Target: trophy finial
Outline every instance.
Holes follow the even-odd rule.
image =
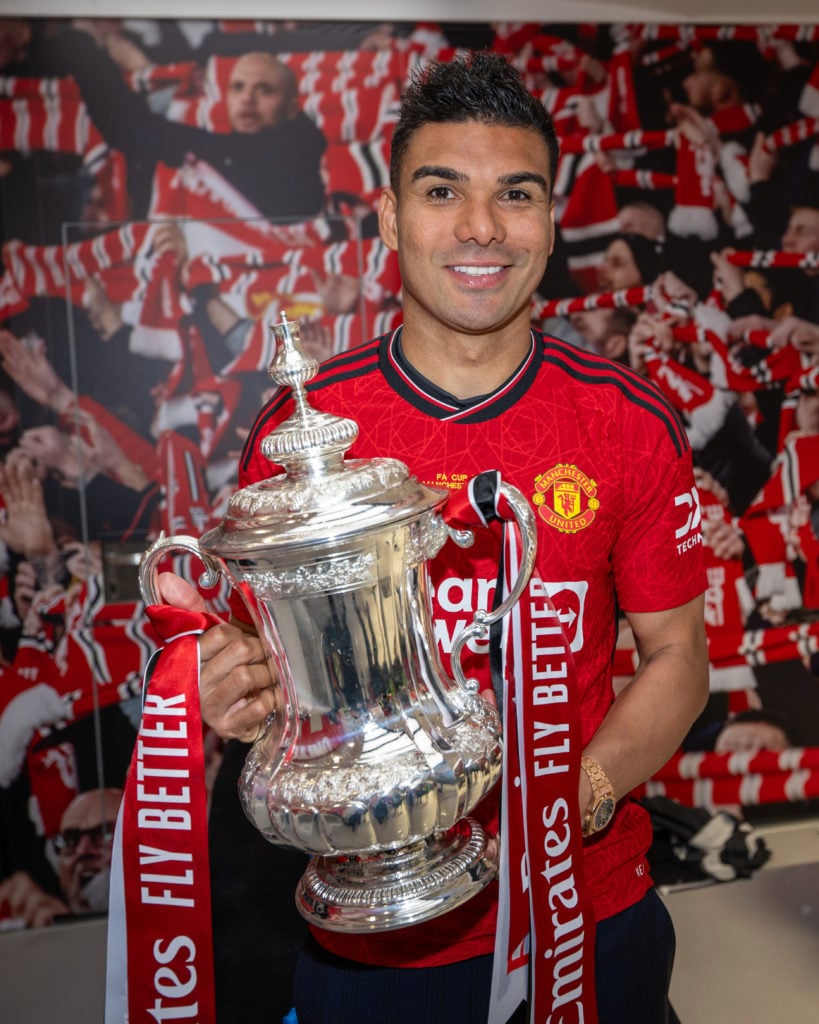
[[[294,392],[294,397],[300,409],[305,399],[304,384],[315,376],[320,362],[305,352],[300,340],[300,325],[298,321],[288,321],[286,311],[282,310],[280,314],[280,322],[270,324],[276,343],[276,353],[268,369],[268,374],[274,382],[282,386],[289,386]]]
[[[318,412],[309,404],[305,384],[317,374],[319,361],[306,353],[300,341],[300,322],[287,320],[286,310],[280,310],[280,321],[270,325],[276,341],[276,352],[267,372],[274,383],[291,388],[296,408],[292,416],[262,440],[261,451],[267,458],[284,466],[290,476],[320,475],[339,465],[339,461],[357,436],[359,426],[352,420]]]

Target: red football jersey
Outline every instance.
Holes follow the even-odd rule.
[[[677,416],[653,384],[623,366],[534,331],[529,354],[513,376],[497,391],[463,405],[420,379],[400,359],[400,330],[326,361],[308,387],[311,405],[358,422],[360,433],[348,456],[400,458],[423,483],[455,491],[484,470],[498,470],[531,501],[538,527],[537,570],[568,633],[578,679],[583,746],[597,730],[613,699],[611,676],[619,610],[651,613],[685,604],[705,589],[698,504],[687,437]],[[494,951],[496,883],[464,905],[426,924],[371,936],[341,935],[315,929],[316,939],[341,956],[374,964],[416,966],[440,964]],[[653,836],[646,811],[629,799],[621,802],[611,826],[584,847],[585,877],[598,920],[635,903],[651,885],[645,854]],[[474,547],[464,550],[448,543],[430,566],[436,635],[445,666],[455,633],[470,621],[475,610],[491,606],[499,554],[496,534],[478,530]],[[280,470],[260,453],[259,441],[294,410],[291,397],[279,392],[261,412],[251,432],[240,465],[240,483],[245,486]],[[489,668],[485,648],[472,642],[464,671],[489,683]],[[497,806],[497,787],[475,816],[490,823]],[[248,617],[237,598],[235,612]]]

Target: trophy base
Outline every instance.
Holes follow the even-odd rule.
[[[309,923],[330,931],[360,933],[392,930],[431,919],[460,905],[482,890],[498,871],[495,856],[488,854],[485,831],[474,819],[464,818],[446,832],[392,851],[385,851],[366,856],[319,856],[311,860],[297,887],[296,902],[299,912]]]

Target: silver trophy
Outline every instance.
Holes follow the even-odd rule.
[[[268,372],[274,381],[291,388],[296,411],[262,441],[262,453],[285,471],[234,493],[222,523],[198,540],[187,536],[160,537],[142,557],[139,580],[146,604],[158,603],[157,564],[174,549],[195,553],[207,567],[201,584],[212,587],[223,572],[245,599],[276,678],[278,705],[248,755],[238,786],[246,815],[268,840],[313,854],[296,894],[298,909],[310,923],[338,932],[385,931],[433,918],[475,896],[494,876],[498,867],[481,826],[467,816],[498,780],[502,762],[499,717],[463,673],[460,654],[469,639],[486,639],[490,626],[508,613],[525,588],[534,564],[535,524],[529,505],[517,489],[500,485],[519,525],[522,553],[520,574],[503,602],[492,612],[479,611],[453,642],[451,680],[440,663],[433,630],[427,564],[449,540],[466,549],[475,541],[471,532],[450,529],[440,514],[449,493],[419,483],[403,463],[392,459],[345,459],[359,429],[354,421],[317,411],[308,402],[305,386],[319,367],[299,343],[299,324],[283,319],[272,327],[278,350]]]

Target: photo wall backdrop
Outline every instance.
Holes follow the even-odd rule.
[[[138,556],[159,530],[198,534],[219,521],[236,483],[236,455],[269,385],[270,321],[282,311],[301,321],[305,346],[319,358],[348,349],[401,323],[401,284],[395,258],[378,239],[375,209],[387,181],[390,139],[403,87],[424,60],[484,46],[506,54],[554,117],[562,148],[554,192],[558,242],[531,312],[534,325],[624,363],[650,378],[679,410],[697,456],[698,492],[687,497],[688,527],[702,523],[708,567],[707,621],[713,698],[681,749],[645,790],[706,807],[807,801],[819,790],[819,27],[505,23],[471,24],[6,18],[0,22],[0,873],[0,928],[105,909],[108,834],[134,740],[143,670],[155,646],[135,584]],[[627,679],[637,660],[625,629],[614,658],[619,679]],[[219,763],[219,742],[208,737],[212,768]],[[222,592],[209,595],[217,609],[226,609]]]

